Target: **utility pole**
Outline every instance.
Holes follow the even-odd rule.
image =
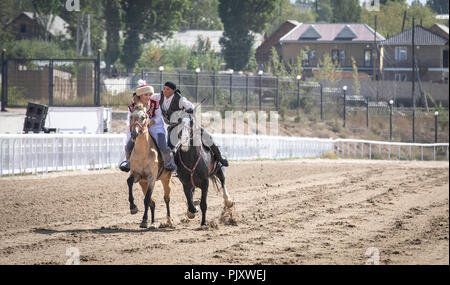
[[[378,81],[377,60],[378,62],[379,60],[379,56],[377,44],[376,39],[377,41],[377,36],[376,38],[377,32],[377,15],[375,15],[375,21],[374,40],[374,44],[375,58],[373,66],[373,76],[374,80]],[[376,100],[378,103],[379,99],[379,96],[378,83],[375,84],[377,84],[376,93]]]
[[[84,24],[84,13],[82,13],[80,19],[80,14],[78,14],[77,37],[77,51],[79,55],[83,55],[85,44],[87,47],[87,53],[88,57],[93,55],[91,46],[90,27],[90,14],[87,15],[87,19],[86,28],[85,30],[83,26]],[[83,38],[82,42],[80,47],[80,33]]]
[[[412,139],[414,143],[415,141],[415,113],[416,109],[415,92],[415,28],[414,17],[412,17],[412,102],[413,108],[412,127]]]
[[[407,11],[405,10],[403,15],[402,26],[401,32],[405,31],[404,30],[404,27],[406,19]]]

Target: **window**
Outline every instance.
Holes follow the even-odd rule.
[[[367,48],[364,52],[364,65],[365,67],[369,67],[372,66],[372,50],[368,49]]]
[[[341,50],[333,49],[331,53],[332,60],[334,63],[338,63],[342,65],[344,63],[345,59],[345,50]]]
[[[316,51],[314,50],[310,50],[309,53],[309,59],[311,60],[315,60],[316,58]]]
[[[396,73],[395,76],[395,81],[407,81],[407,75],[404,73]]]
[[[406,47],[395,47],[395,60],[398,61],[402,61],[407,60],[407,51]]]
[[[26,33],[26,29],[27,31],[26,26],[25,24],[21,24],[20,27],[20,32],[22,33]]]

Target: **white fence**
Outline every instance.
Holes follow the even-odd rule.
[[[117,134],[110,134],[106,135],[96,134],[33,134],[3,135],[0,135],[0,176],[5,175],[29,173],[43,173],[51,171],[93,169],[98,169],[115,167],[124,155],[124,146],[127,135]]]
[[[336,155],[352,158],[386,159],[390,159],[394,158],[399,160],[403,159],[414,160],[449,160],[449,143],[443,143],[428,144],[422,143],[411,143],[391,142],[364,140],[342,139],[334,140]]]
[[[126,134],[19,134],[15,135],[7,134],[0,134],[0,176],[30,173],[34,174],[52,171],[115,168],[124,158],[124,146],[126,142]],[[397,158],[402,159],[411,159],[424,159],[424,155],[429,159],[435,159],[448,160],[448,144],[415,144],[339,139],[335,140],[331,139],[273,136],[257,136],[214,134],[213,138],[222,151],[230,160],[263,159],[286,159],[290,158],[319,157],[326,153],[334,152],[340,156],[356,158],[385,159]]]

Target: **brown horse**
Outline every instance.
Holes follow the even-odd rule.
[[[154,219],[155,202],[151,197],[156,181],[160,180],[163,186],[164,192],[164,200],[166,204],[167,212],[167,227],[174,227],[170,215],[170,209],[169,204],[171,187],[170,189],[171,172],[164,169],[162,157],[148,131],[148,128],[151,124],[146,113],[146,109],[142,104],[138,104],[131,116],[130,122],[131,126],[131,136],[135,144],[130,157],[130,175],[127,181],[129,189],[129,198],[131,214],[136,214],[138,209],[134,202],[132,191],[133,184],[139,182],[145,197],[144,202],[145,209],[142,221],[140,225],[141,228],[147,228],[148,208],[150,205],[151,213],[151,227],[155,228]]]

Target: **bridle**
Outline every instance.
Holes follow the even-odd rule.
[[[135,128],[133,127],[138,126],[139,130],[138,134],[144,133],[148,132],[148,128],[147,128],[149,117],[147,113],[145,111],[145,117],[146,117],[143,123],[144,124],[139,123],[138,119],[137,121],[136,119],[131,126],[131,128]]]
[[[188,167],[183,161],[181,155],[181,151],[183,150],[179,150],[178,153],[178,157],[180,162],[183,167],[184,168],[189,172],[190,176],[190,180],[193,188],[195,188],[195,185],[194,181],[193,176],[198,165],[200,161],[201,157],[200,153],[197,151],[198,158],[197,159],[193,167],[191,168]],[[192,139],[193,135],[192,126],[191,124],[190,126],[191,131],[190,134],[190,144],[192,144],[193,138]],[[190,123],[192,124],[192,118],[190,118]]]

